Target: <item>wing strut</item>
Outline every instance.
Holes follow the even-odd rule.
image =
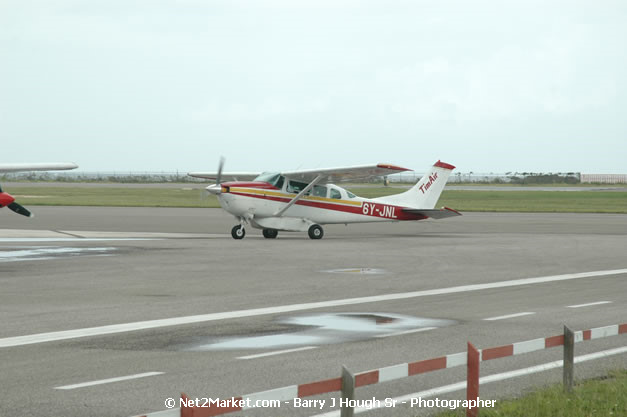
[[[291,200],[281,209],[273,215],[277,217],[281,217],[287,209],[288,209],[294,204],[317,184],[324,176],[320,174],[315,177],[313,181],[312,181],[302,190]]]

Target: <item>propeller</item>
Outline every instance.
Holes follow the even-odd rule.
[[[221,155],[219,162],[217,175],[216,182],[217,185],[220,185],[221,183],[222,172],[225,160],[226,159],[222,156]]]
[[[21,205],[17,203],[14,202],[10,204],[6,207],[8,208],[16,213],[23,215],[30,218],[34,217],[34,214]]]
[[[206,191],[214,195],[219,195],[221,192],[222,187],[219,185],[221,184],[223,167],[225,162],[225,158],[224,157],[220,157],[217,174],[216,179],[216,183],[207,187],[206,186]]]
[[[7,193],[3,192],[0,186],[0,208],[5,206],[14,212],[22,215],[28,217],[35,217],[32,213],[21,205],[15,202],[14,197]]]

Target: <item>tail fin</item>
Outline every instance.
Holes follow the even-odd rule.
[[[399,194],[382,197],[374,199],[383,203],[423,209],[433,209],[439,198],[443,190],[448,178],[455,167],[443,162],[437,161],[425,174],[416,185],[407,191]]]

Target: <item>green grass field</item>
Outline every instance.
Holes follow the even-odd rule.
[[[575,192],[553,191],[445,191],[438,204],[462,211],[487,211],[510,212],[585,212],[608,213],[627,213],[627,193],[617,192],[603,192],[587,191]]]
[[[585,191],[569,192],[559,191],[468,191],[446,190],[441,196],[438,206],[447,206],[463,212],[478,211],[513,212],[584,212],[607,213],[627,213],[627,192]],[[178,207],[218,207],[217,199],[213,196],[206,196],[204,190],[177,188],[133,188],[77,187],[18,187],[5,190],[15,196],[18,202],[26,206],[45,205],[104,206]],[[388,187],[376,187],[374,188],[356,188],[351,191],[363,197],[375,197],[403,192],[403,189]]]
[[[214,196],[207,197],[204,190],[177,188],[134,188],[122,187],[118,188],[98,187],[13,187],[5,190],[15,197],[18,202],[24,206],[45,205],[92,206],[148,207],[219,207],[217,200]]]
[[[588,380],[577,384],[571,394],[564,394],[562,385],[557,385],[542,389],[517,399],[497,401],[495,408],[484,408],[480,410],[480,416],[485,417],[615,417],[627,416],[627,370],[611,372],[608,378]],[[444,412],[436,415],[440,417],[461,417],[466,415],[464,410],[458,410],[451,412]]]

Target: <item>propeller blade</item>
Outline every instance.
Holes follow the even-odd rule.
[[[23,215],[27,217],[34,217],[34,215],[28,210],[19,204],[15,202],[10,203],[12,204],[7,205],[7,209],[8,208],[16,213]]]
[[[224,165],[225,159],[224,157],[220,157],[216,181],[216,184],[221,184],[221,180],[223,167]]]

